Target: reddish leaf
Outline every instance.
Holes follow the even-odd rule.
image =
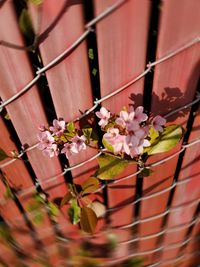
[[[62,199],[60,206],[61,207],[69,202],[72,198],[73,197],[71,193],[69,191]]]
[[[92,193],[96,191],[99,187],[99,183],[98,179],[94,177],[90,177],[89,179],[82,184],[83,193],[82,193],[83,195],[86,194]]]
[[[95,231],[96,226],[97,222],[97,217],[95,213],[92,209],[87,207],[83,207],[82,209],[81,207],[81,212],[80,221],[81,229],[86,232],[91,233],[93,234]]]

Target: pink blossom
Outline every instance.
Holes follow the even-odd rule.
[[[109,128],[107,133],[104,134],[103,139],[104,139],[111,145],[112,145],[114,152],[114,154],[117,154],[121,152],[124,152],[124,146],[126,146],[126,145],[125,141],[126,137],[125,135],[120,135],[119,133],[119,129],[117,128]]]
[[[136,149],[138,146],[140,142],[140,139],[133,134],[130,134],[126,136],[126,140],[125,140],[126,145],[124,145],[124,150],[126,154],[131,156],[132,158],[137,155],[136,150]]]
[[[50,158],[58,155],[59,153],[57,149],[57,145],[55,144],[51,144],[51,146],[47,147],[42,151],[44,155],[46,155],[50,157]]]
[[[128,122],[127,125],[127,129],[129,132],[133,132],[139,130],[140,128],[140,126],[138,122],[133,120],[133,121]]]
[[[38,144],[38,148],[41,150],[45,149],[47,147],[51,146],[54,141],[54,139],[50,133],[49,131],[43,131],[45,132],[40,132],[37,136],[38,139],[40,143]]]
[[[54,119],[53,122],[53,126],[49,127],[49,128],[55,135],[59,136],[64,132],[65,128],[65,121],[63,120],[58,120]]]
[[[145,113],[143,113],[144,108],[142,106],[138,106],[135,111],[133,110],[135,109],[131,108],[131,112],[129,113],[126,111],[121,111],[120,114],[119,118],[118,118],[114,121],[119,125],[124,128],[127,128],[128,131],[134,131],[139,129],[140,127],[140,123],[145,121],[149,118],[148,117]]]
[[[140,139],[139,141],[139,137],[138,139],[135,135],[127,135],[126,138],[126,142],[129,147],[134,147],[138,146]]]
[[[166,119],[162,117],[159,115],[157,115],[157,116],[153,118],[152,123],[152,127],[156,130],[160,132],[164,131],[163,130],[163,127],[166,122]]]
[[[126,137],[125,135],[118,135],[115,139],[112,145],[114,152],[114,154],[118,154],[124,152],[124,146],[126,146],[126,145],[125,141]]]
[[[121,111],[120,114],[119,118],[118,118],[114,121],[119,125],[124,128],[126,128],[126,124],[128,123],[129,119],[129,115],[127,111]]]
[[[135,120],[140,123],[145,121],[149,118],[148,117],[144,112],[143,114],[144,108],[143,106],[138,106],[135,110],[134,120]]]
[[[142,154],[144,150],[144,147],[146,147],[150,146],[150,142],[146,139],[142,139],[138,142],[140,143],[135,147],[130,147],[130,151],[129,155],[131,156],[132,159],[134,157]]]
[[[72,141],[71,147],[70,151],[71,149],[71,152],[75,153],[79,153],[81,150],[85,150],[86,149],[86,145],[85,143],[86,139],[84,135],[80,136],[80,138],[77,134],[75,137],[73,137],[71,141]]]
[[[140,128],[134,131],[134,134],[137,138],[142,139],[146,136],[147,136],[146,131],[143,127],[140,127]]]
[[[62,148],[61,153],[64,153],[66,156],[66,158],[70,158],[68,157],[72,155],[72,150],[71,152],[72,146],[75,144],[69,143],[65,143],[63,149]]]
[[[110,113],[109,110],[108,112],[106,108],[102,107],[101,107],[100,111],[99,111],[95,113],[97,117],[101,119],[98,124],[102,127],[105,127],[108,123],[108,121],[110,117]]]
[[[42,125],[39,125],[38,129],[41,131],[45,131],[46,129],[45,125],[44,124],[40,124]]]
[[[110,144],[114,144],[115,142],[116,137],[119,135],[119,129],[117,128],[109,128],[107,132],[107,133],[104,134],[103,138],[109,142]]]
[[[145,133],[145,136],[149,135],[150,127],[151,126],[147,125],[143,127],[142,128]]]

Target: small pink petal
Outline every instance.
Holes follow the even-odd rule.
[[[121,111],[120,114],[120,118],[126,122],[127,120],[128,122],[129,116],[129,115],[127,111]]]
[[[121,118],[117,118],[115,121],[115,123],[124,128],[126,127],[126,122]]]
[[[110,117],[110,112],[107,111],[109,110],[105,109],[107,108],[101,107],[100,112],[104,117]]]
[[[154,118],[152,121],[152,123],[154,123],[160,125],[164,125],[166,123],[166,119],[162,117],[159,115],[158,115],[155,117]]]
[[[96,112],[95,113],[98,118],[102,118],[102,116],[101,112],[98,111]]]

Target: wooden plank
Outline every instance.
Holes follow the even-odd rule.
[[[183,205],[178,214],[171,213],[168,219],[167,225],[172,226],[178,225],[184,223],[190,223],[192,220],[196,210],[198,203],[188,209],[184,205],[186,205],[193,201],[200,199],[200,192],[199,187],[200,183],[199,166],[199,152],[200,146],[198,143],[193,146],[188,148],[185,153],[181,169],[178,180],[180,181],[183,180],[188,179],[188,182],[178,186],[176,188],[173,199],[172,206]],[[189,143],[199,138],[200,130],[199,126],[200,120],[200,109],[196,112],[196,116],[194,121],[192,130],[188,141]],[[184,229],[186,230],[181,233],[175,233],[170,238],[166,233],[164,242],[165,244],[171,242],[175,239],[177,239],[181,242],[185,237],[188,229]],[[164,253],[163,257],[164,259],[169,255]],[[177,249],[175,256],[176,257],[179,252]]]
[[[141,1],[127,1],[111,14],[110,14],[97,24],[97,38],[99,65],[100,74],[101,94],[102,97],[114,91],[131,80],[142,72],[145,67],[145,61],[149,8],[149,1],[143,0]],[[131,102],[129,97],[133,97],[135,102],[135,107],[142,104],[143,83],[143,79],[142,79],[136,83],[130,86],[125,90],[117,95],[103,102],[102,105],[108,109],[113,113],[119,112],[123,107],[134,103]],[[119,183],[115,186],[108,186],[108,195],[109,207],[113,207],[119,204],[126,203],[134,200],[135,192],[136,176],[130,179]],[[112,226],[122,225],[133,221],[134,210],[132,206],[128,206],[115,212],[110,217]],[[115,0],[103,1],[95,0],[95,12],[96,16],[117,2]],[[131,234],[130,231],[119,231],[118,238],[122,240],[130,239]],[[122,245],[117,252],[117,256],[125,256],[128,252],[128,246]],[[137,170],[134,166],[124,171],[123,176],[133,173]]]
[[[66,121],[72,121],[80,116],[80,111],[84,111],[93,105],[87,54],[86,45],[85,41],[79,46],[73,52],[56,66],[54,68],[47,71],[47,77],[56,112],[58,118],[61,117]],[[55,19],[59,17],[59,19],[45,39],[39,46],[41,53],[44,65],[48,64],[53,59],[63,52],[68,47],[84,32],[84,23],[82,3],[70,6],[66,1],[60,1],[55,5],[55,1],[44,1],[41,16],[40,34],[43,35],[52,24]],[[80,183],[93,174],[97,165],[96,161],[92,161],[81,167],[72,171],[73,178],[76,178],[75,182]],[[71,156],[69,160],[70,166],[73,166],[86,160],[95,155],[97,151],[92,149],[88,149],[81,152],[77,155]],[[40,10],[30,5],[30,9],[34,23],[37,24],[37,20]],[[67,215],[66,218],[59,218],[59,223],[68,225],[68,230],[71,229],[66,221]],[[62,213],[67,214],[65,206]]]
[[[35,144],[37,141],[36,134],[38,133],[37,126],[47,122],[37,87],[33,86],[28,92],[10,104],[7,108],[9,115],[22,144],[26,143],[30,145]],[[4,101],[18,92],[29,82],[33,79],[32,70],[27,55],[24,51],[17,50],[0,46],[0,53],[1,58],[0,67],[1,65],[0,75],[2,83],[1,86],[1,99]],[[22,37],[19,31],[17,21],[12,2],[8,1],[2,6],[0,12],[0,39],[12,42],[19,45],[23,45]],[[35,173],[39,181],[46,179],[61,172],[59,161],[56,159],[50,159],[42,155],[41,151],[35,150],[28,152],[28,157]],[[64,183],[64,177],[57,180],[63,182],[56,187],[52,188],[48,191],[51,199],[63,195],[66,191],[66,187]],[[4,26],[5,21],[10,25],[6,30]],[[43,227],[39,230],[42,231]]]
[[[6,266],[6,267],[8,266],[12,266],[13,263],[13,266],[16,262],[16,256],[12,250],[11,248],[4,244],[0,243],[0,266]],[[7,266],[5,265],[6,262]]]
[[[195,45],[181,53],[156,66],[155,70],[153,86],[152,105],[151,113],[164,115],[168,112],[189,102],[193,99],[198,77],[198,71],[197,67],[199,58],[198,45]],[[159,28],[159,34],[156,59],[159,59],[165,56],[191,41],[199,35],[199,29],[197,25],[199,25],[198,6],[197,1],[170,1],[163,1],[161,8],[161,16]],[[174,159],[155,169],[155,173],[149,178],[144,180],[143,191],[145,195],[158,191],[172,184],[174,174],[178,157],[174,158]],[[141,218],[146,217],[163,212],[165,210],[168,199],[169,193],[155,198],[154,201],[143,202],[141,208]],[[142,224],[140,230],[140,234],[143,235],[153,232],[158,232],[161,226],[162,220],[158,219],[154,224]],[[170,123],[176,123],[185,126],[188,118],[188,112],[181,112],[170,118]],[[150,247],[155,248],[156,239],[146,245],[142,242],[140,242],[140,246],[141,250],[146,250]],[[177,146],[177,149],[165,154],[165,156],[172,154],[179,149]],[[161,156],[156,156],[151,159],[153,161],[159,160]],[[153,263],[150,255],[150,260],[147,264]]]
[[[20,231],[29,232],[29,230],[24,220],[23,219],[21,214],[15,203],[12,199],[6,200],[6,188],[4,184],[0,181],[0,189],[1,187],[0,193],[1,199],[6,202],[0,206],[0,211],[1,215],[7,223],[16,229],[20,229]],[[11,187],[12,187],[16,190],[25,189],[33,185],[31,178],[22,160],[18,160],[13,163],[3,168],[2,171],[9,183]],[[16,150],[17,152],[17,148],[11,139],[10,134],[7,129],[3,122],[3,118],[0,118],[0,146],[8,155],[12,156],[10,151]],[[13,236],[19,244],[21,244],[27,253],[26,247],[24,247],[24,243],[30,243],[34,247],[34,240],[28,235],[23,236],[16,231],[13,231]],[[15,217],[19,217],[22,219],[19,224]],[[8,158],[0,162],[2,164],[8,161]]]
[[[80,111],[84,111],[92,106],[92,95],[87,57],[86,42],[83,42],[79,47],[74,50],[71,54],[52,69],[47,71],[47,77],[49,84],[50,90],[56,110],[57,118],[62,117],[67,121],[71,121],[80,116]],[[82,5],[81,3],[70,6],[64,1],[60,1],[55,6],[55,2],[51,0],[52,1],[44,1],[43,6],[42,18],[40,28],[42,35],[46,32],[48,28],[53,22],[55,18],[59,17],[59,19],[52,29],[50,33],[41,44],[40,48],[44,64],[48,64],[53,59],[60,54],[76,40],[84,31]],[[89,149],[80,153],[77,158],[77,155],[73,156],[69,159],[70,165],[74,165],[84,161],[97,153]],[[83,167],[72,172],[74,177],[83,176],[86,178],[93,170],[88,171],[90,168],[93,169],[97,163],[92,162]],[[36,24],[39,10],[31,6],[31,11],[34,23]],[[84,174],[87,170],[88,173]],[[71,30],[73,26],[73,31]]]
[[[38,125],[46,122],[46,118],[43,109],[41,100],[40,100],[36,85],[31,90],[9,105],[7,108],[12,122],[20,139],[22,144],[26,143],[30,145],[35,144],[37,141],[36,135],[38,132]],[[2,82],[1,93],[2,100],[6,100],[17,92],[19,92],[33,77],[31,67],[28,61],[27,55],[24,51],[16,50],[6,47],[0,46],[1,60],[1,70],[0,74]],[[0,38],[3,40],[11,41],[20,45],[23,45],[21,36],[17,26],[17,22],[11,2],[4,4],[1,9],[1,33]],[[57,159],[49,159],[41,154],[42,153],[36,149],[36,150],[28,152],[28,155],[33,168],[38,179],[44,179],[56,174],[60,173],[61,170]],[[10,25],[9,29],[5,31],[4,22],[9,21]],[[60,194],[54,188],[53,195]],[[42,163],[39,166],[38,162]],[[65,190],[63,185],[62,190]],[[60,191],[60,187],[58,191]]]
[[[199,245],[199,239],[194,240],[195,236],[197,239],[197,235],[199,238],[200,230],[200,222],[197,222],[193,228],[191,233],[190,236],[192,239],[193,237],[193,243],[192,241],[187,245],[185,250],[184,251],[185,255],[190,254],[197,252],[195,253],[197,254],[191,255],[191,258],[183,262],[183,267],[190,266],[198,266],[200,262]]]
[[[48,83],[58,119],[62,118],[66,121],[72,121],[81,115],[79,111],[83,112],[93,106],[93,101],[88,62],[87,53],[86,41],[84,41],[69,55],[53,68],[46,72]],[[43,1],[41,17],[40,33],[43,37],[50,27],[50,31],[39,46],[41,53],[44,65],[46,65],[52,60],[63,52],[67,48],[71,46],[84,31],[83,5],[81,2],[74,5],[62,0],[55,4],[53,0]],[[75,183],[80,184],[85,180],[94,174],[97,167],[97,161],[93,160],[83,166],[72,171],[72,175]],[[82,151],[77,155],[74,155],[69,158],[69,163],[71,167],[82,162],[83,162],[96,155],[97,151],[96,149],[87,148],[86,150]],[[79,228],[77,226],[69,225],[67,213],[68,205],[62,208],[63,217],[59,217],[59,223],[62,227],[66,237],[71,230],[73,232]],[[30,9],[35,27],[36,27],[40,10],[35,7],[30,5]],[[98,220],[97,231],[103,224],[103,220]],[[98,200],[103,202],[101,195],[99,195]],[[85,122],[81,121],[81,125],[87,124],[87,119]],[[55,24],[54,23],[55,18],[59,18]]]

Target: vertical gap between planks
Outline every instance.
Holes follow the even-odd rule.
[[[21,144],[21,143],[13,125],[11,120],[8,118],[8,119],[5,119],[6,114],[8,114],[8,117],[10,116],[9,115],[10,114],[6,113],[6,109],[4,109],[1,114],[3,122],[8,131],[9,132],[11,141],[15,144],[17,148],[19,153],[22,149],[22,146],[26,144]],[[30,175],[30,177],[34,185],[36,182],[35,176],[36,178],[36,176],[32,167],[29,161],[28,160],[26,153],[20,158],[22,159],[27,170]]]
[[[185,235],[185,240],[191,237],[192,237],[192,230],[194,229],[195,225],[196,224],[194,224],[190,226],[187,231]],[[200,202],[197,206],[196,211],[195,209],[194,215],[192,219],[193,220],[194,220],[199,217],[200,213]],[[185,246],[180,247],[179,251],[180,255],[182,253],[184,253],[184,249],[186,248],[188,244],[183,245]]]
[[[93,96],[93,100],[99,99],[101,98],[100,85],[99,66],[98,55],[98,51],[96,33],[96,27],[94,24],[93,29],[95,30],[89,34],[86,40],[87,45],[88,57],[91,84]],[[94,5],[92,0],[89,0],[84,2],[84,6],[85,22],[87,23],[93,19],[94,17]],[[102,191],[103,194],[104,204],[107,210],[108,206],[108,190],[107,186],[105,186]],[[102,132],[99,125],[97,123],[95,129],[96,130],[99,138],[99,149],[101,145],[102,147]],[[106,223],[110,224],[110,220],[107,212],[105,216]],[[101,107],[97,107],[97,111],[99,108]]]
[[[156,61],[156,52],[157,48],[158,30],[159,24],[160,10],[161,0],[151,0],[151,8],[149,22],[149,28],[147,46],[146,63],[152,62]],[[148,114],[150,113],[151,107],[152,92],[153,84],[154,72],[153,70],[150,72],[146,74],[144,78],[144,89],[143,104],[145,109]]]
[[[159,22],[160,10],[159,10],[161,2],[160,0],[154,0],[156,1],[151,1],[151,7],[149,21],[149,27],[147,44],[146,63],[153,62],[156,60],[157,39]],[[150,114],[151,106],[152,91],[153,85],[154,72],[152,71],[146,74],[144,78],[144,86],[143,105],[145,110],[148,115]],[[143,193],[143,179],[141,174],[140,173],[137,177],[136,182],[136,200],[142,197]],[[135,216],[137,219],[140,215],[140,212],[141,202],[137,202],[135,206]]]
[[[42,250],[44,254],[44,247],[42,243],[38,237],[37,233],[34,226],[33,225],[28,216],[26,212],[18,198],[16,194],[14,189],[11,187],[10,186],[12,193],[13,197],[13,201],[14,201],[25,222],[25,223],[30,231],[30,235],[32,238],[35,244],[35,248],[38,249]],[[6,185],[6,180],[7,180],[3,172],[1,170],[0,173],[1,179],[4,185],[5,187]]]
[[[42,75],[37,83],[39,95],[41,100],[43,104],[44,112],[46,116],[48,123],[51,124],[52,120],[56,118],[56,114],[52,98],[50,92],[47,79],[45,74]],[[44,193],[47,197],[47,203],[45,204],[46,214],[54,232],[55,236],[63,238],[63,233],[59,229],[58,225],[52,218],[50,212],[48,208],[48,193],[41,187],[38,179],[33,178],[37,193]],[[34,51],[27,51],[27,55],[31,63],[32,68],[34,73],[40,68],[44,67],[40,53],[39,49],[35,46]],[[18,198],[16,198],[16,204],[23,216],[30,230],[32,231],[31,234],[39,246],[42,248],[44,247],[41,241],[37,238],[37,234],[32,224],[29,220],[27,215]],[[17,18],[18,16],[18,22],[20,17],[21,13],[24,9],[28,11],[26,3],[20,4],[16,1],[14,1],[14,5]],[[25,44],[28,46],[32,44],[35,38],[34,32],[33,30],[31,38],[24,33],[19,25],[20,30],[22,35],[24,39]],[[64,155],[59,155],[59,160],[63,169],[66,164],[69,165]],[[69,172],[64,176],[66,184],[72,177],[71,172]],[[29,165],[29,170],[32,177],[36,177],[36,176],[30,164]],[[58,243],[58,251],[62,257],[62,250]],[[31,19],[30,15],[29,17],[30,21]],[[32,26],[34,24],[31,22]]]
[[[199,106],[199,102],[197,103],[191,107],[190,112],[190,114],[187,122],[186,131],[183,138],[183,144],[187,144],[189,139],[190,133],[191,133],[195,117],[195,113],[197,112]],[[173,181],[176,182],[178,181],[178,178],[181,170],[184,157],[186,151],[183,151],[179,156],[175,172]],[[177,187],[173,187],[170,192],[168,199],[168,204],[167,202],[166,210],[170,208],[172,204],[176,188]],[[165,215],[163,219],[161,228],[165,229],[163,228],[166,226],[170,213],[169,213]],[[157,245],[161,245],[163,243],[164,239],[164,235],[162,235],[158,238]],[[196,91],[198,92],[200,89],[200,78],[198,83]],[[190,235],[189,234],[192,230],[192,225],[188,230],[186,237]],[[198,213],[198,207],[196,212],[195,215],[196,217]],[[196,94],[194,97],[194,101],[196,98]],[[180,251],[182,248],[181,246],[181,248]]]
[[[13,251],[17,258],[18,257],[23,259],[29,256],[27,255],[26,255],[20,247],[14,238],[13,238],[11,230],[9,226],[1,215],[0,216],[0,227],[2,232],[3,230],[4,235],[6,235],[8,230],[8,233],[9,237],[5,237],[7,242],[9,243],[9,248]],[[9,240],[6,239],[8,238]],[[0,262],[1,264],[1,259]]]
[[[49,88],[48,82],[45,74],[43,74],[40,78],[37,83],[37,85],[39,89],[38,91],[41,99],[46,117],[49,124],[52,124],[53,119],[57,118],[56,117],[56,113],[51,94]],[[33,72],[35,73],[39,69],[44,67],[41,55],[39,49],[40,48],[35,47],[33,51],[28,51],[27,54],[33,68]],[[18,19],[19,20],[20,15],[24,7],[28,12],[27,5],[25,4],[21,5],[15,0],[14,3],[15,8]],[[21,30],[21,33],[27,46],[27,47],[31,45],[35,39],[35,34],[33,30],[32,34],[34,35],[29,41],[30,37],[29,39]],[[63,155],[59,155],[59,160],[61,164],[62,168],[64,168],[66,164],[69,166],[68,162],[65,156]],[[71,172],[69,172],[63,177],[65,178],[65,182],[72,180],[72,176]],[[31,21],[31,17],[29,16],[29,17]],[[41,18],[39,18],[40,22]],[[41,12],[40,15],[41,17]],[[33,170],[32,173],[33,175]]]

